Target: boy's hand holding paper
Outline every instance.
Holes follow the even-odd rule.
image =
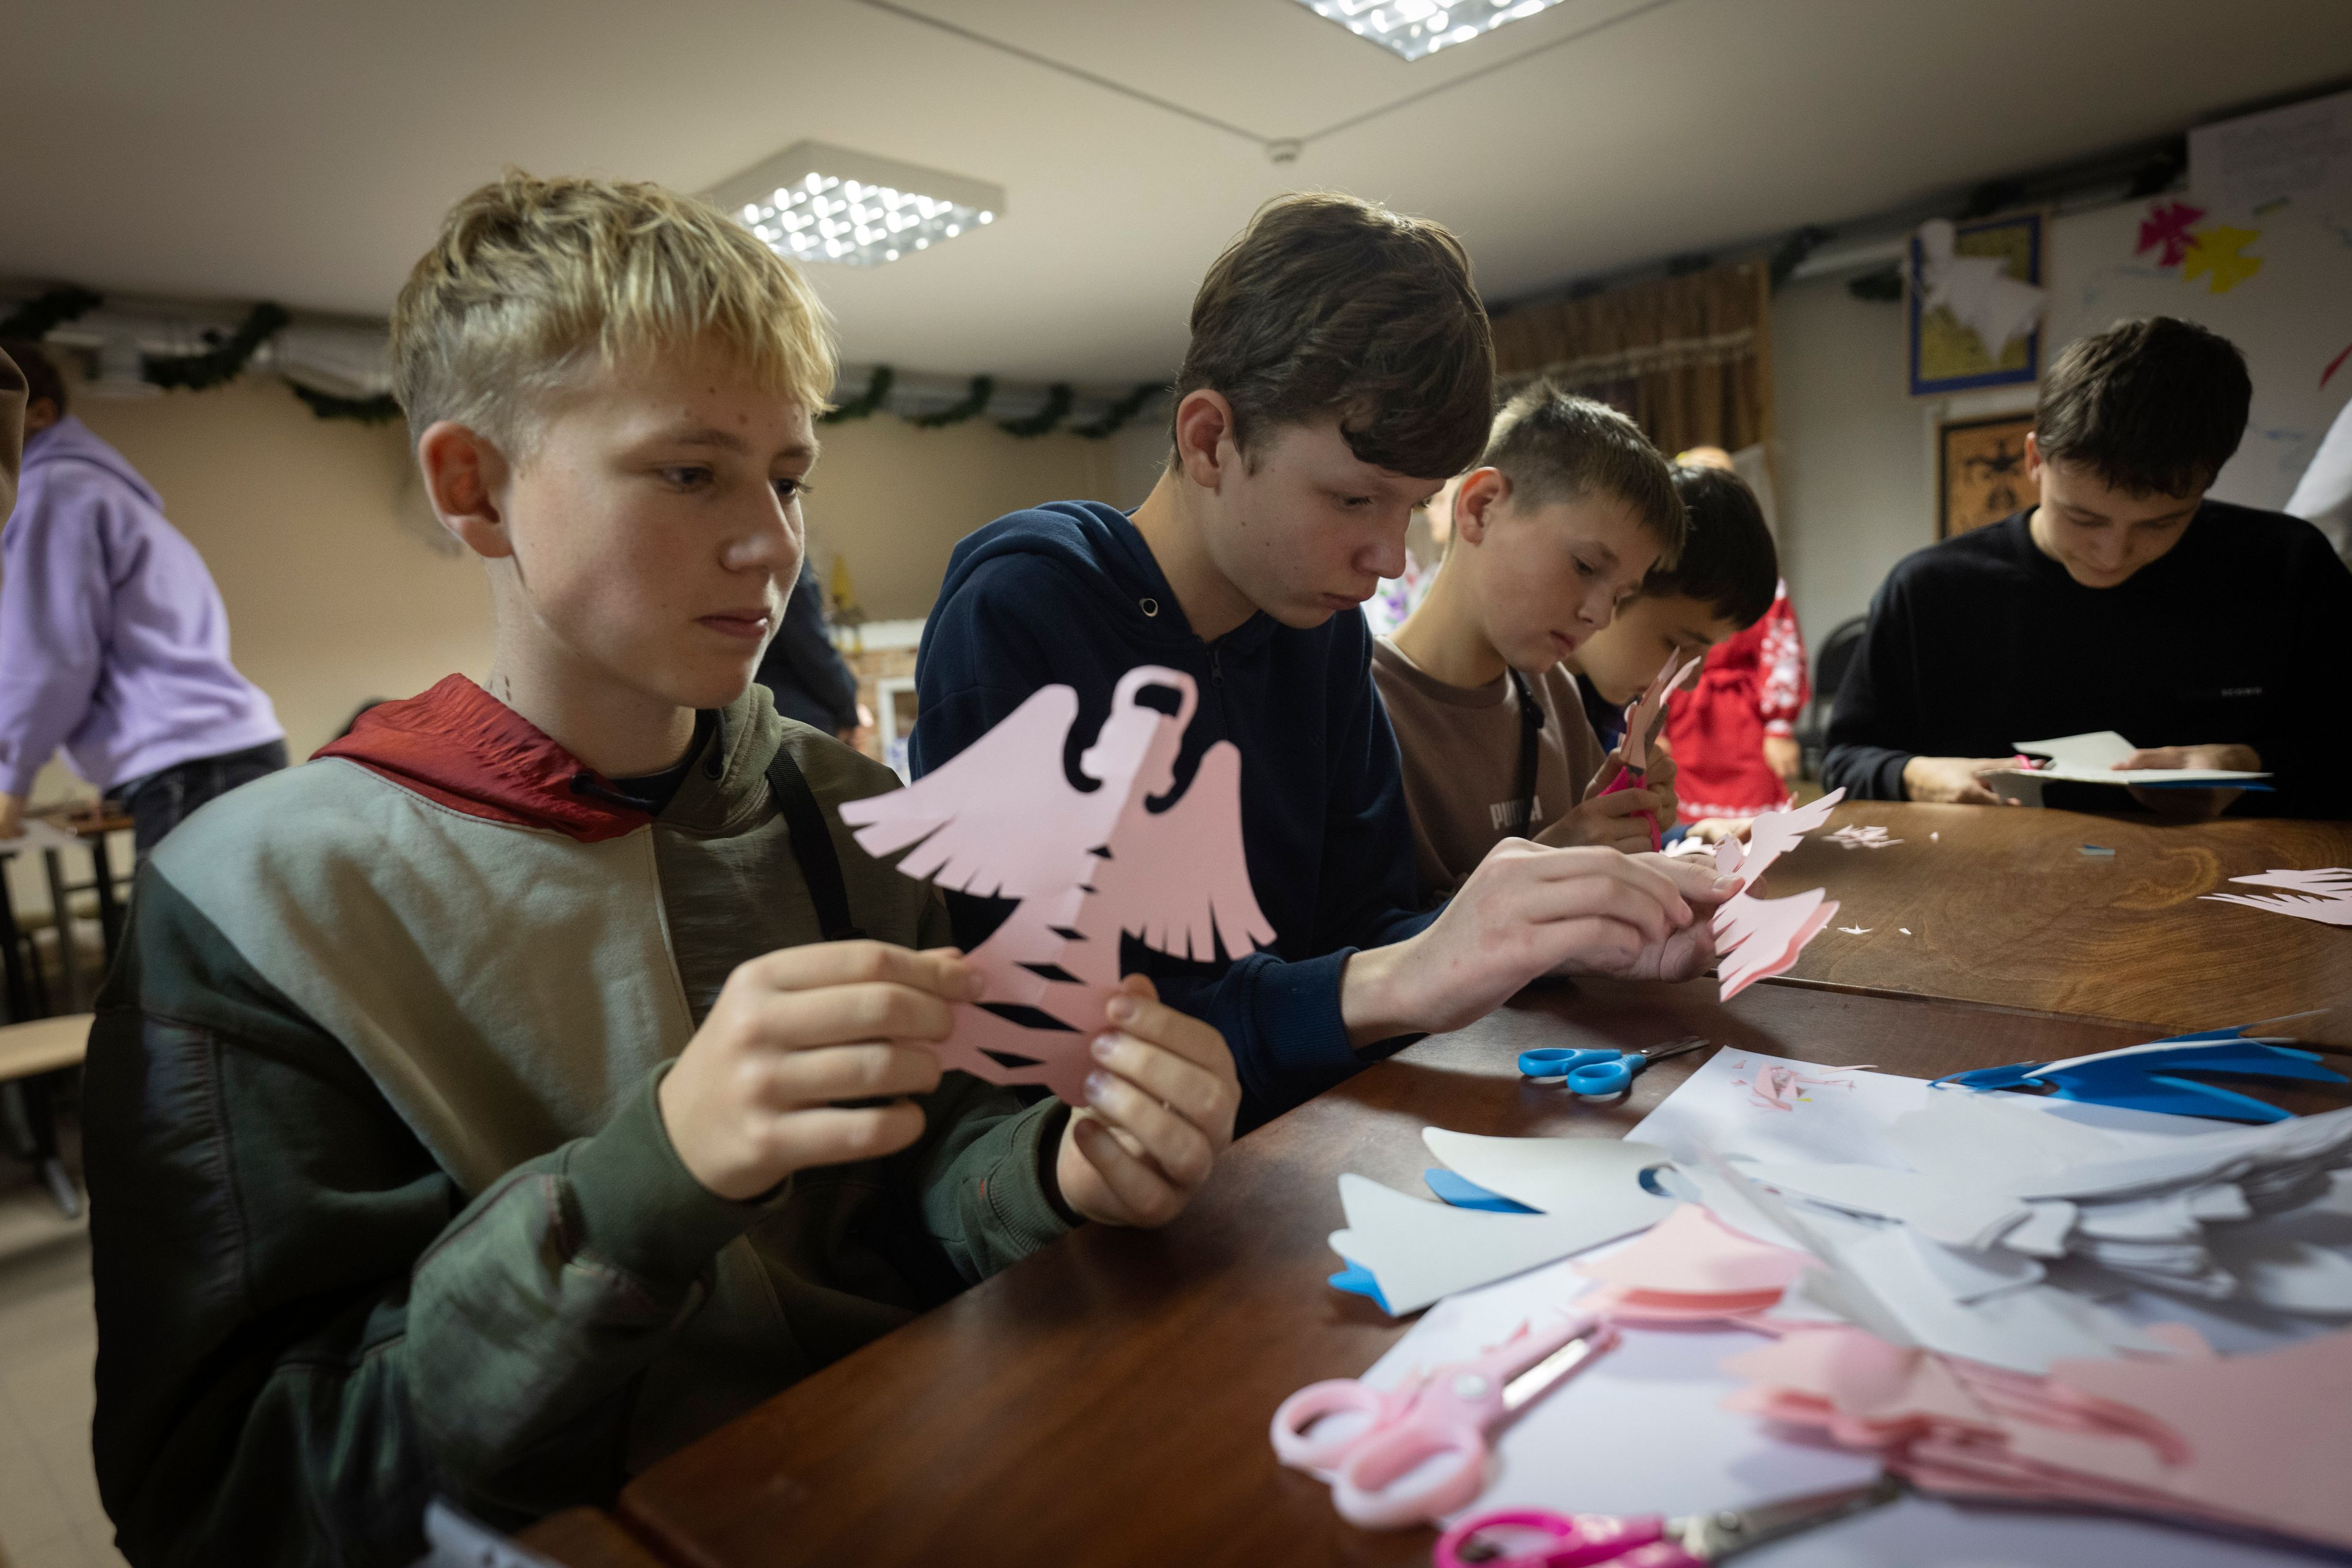
[[[769,1192],[799,1169],[887,1156],[914,1143],[924,1129],[923,1112],[907,1098],[937,1088],[942,1069],[930,1044],[946,1038],[951,1026],[950,1004],[977,994],[980,976],[952,949],[919,952],[877,942],[856,941],[782,949],[739,966],[658,1089],[662,1121],[681,1162],[702,1185],[720,1196],[744,1202]],[[877,1100],[886,1104],[849,1106],[836,1102]]]
[[[1737,891],[1737,879],[1719,879],[1707,868],[1646,855],[1637,858],[1601,848],[1555,849],[1507,839],[1492,850],[1429,928],[1403,942],[1356,953],[1350,960],[1341,1004],[1351,1039],[1366,1042],[1415,1030],[1441,1031],[1462,1026],[1484,1016],[1539,976],[1558,972],[1687,979],[1713,963],[1713,948],[1696,909],[1711,909]]]
[[[1231,1052],[1214,1028],[1160,1003],[1149,978],[1131,973],[1107,1009],[1115,1030],[1096,1037],[1089,1048],[1099,1068],[1087,1079],[1087,1110],[1071,1118],[1058,1152],[1056,1171],[1063,1201],[1075,1212],[1102,1223],[1151,1226],[1165,1224],[1181,1210],[1231,1141],[1241,1092]]]

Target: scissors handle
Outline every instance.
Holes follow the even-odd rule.
[[[1582,1097],[1598,1098],[1618,1094],[1628,1089],[1634,1075],[1647,1065],[1647,1058],[1639,1053],[1625,1053],[1611,1060],[1580,1067],[1566,1075],[1566,1084],[1570,1090]]]
[[[1621,1053],[1612,1048],[1566,1048],[1546,1047],[1521,1052],[1517,1059],[1517,1068],[1523,1076],[1539,1079],[1563,1079],[1575,1069],[1597,1063],[1615,1061]]]
[[[1562,1515],[1543,1510],[1507,1510],[1482,1515],[1462,1522],[1442,1534],[1433,1558],[1437,1568],[1583,1568],[1589,1564],[1608,1563],[1612,1568],[1664,1568],[1692,1561],[1678,1544],[1665,1540],[1663,1516]],[[1504,1550],[1476,1539],[1490,1532],[1502,1536],[1532,1534],[1539,1538],[1534,1546],[1502,1556]],[[1648,1561],[1648,1555],[1660,1546],[1683,1556]]]
[[[1333,1469],[1395,1413],[1402,1402],[1398,1394],[1370,1386],[1354,1378],[1324,1380],[1297,1390],[1278,1406],[1271,1424],[1271,1439],[1277,1459],[1287,1467],[1307,1470]],[[1326,1421],[1329,1417],[1363,1415],[1363,1422]],[[1319,1437],[1315,1435],[1318,1425],[1328,1425],[1331,1431]]]
[[[1452,1420],[1433,1413],[1413,1415],[1368,1438],[1350,1453],[1331,1483],[1334,1506],[1342,1518],[1361,1528],[1384,1529],[1432,1522],[1474,1501],[1486,1486],[1486,1443],[1475,1419]]]
[[[1604,795],[1622,790],[1646,787],[1646,770],[1634,768],[1625,763],[1612,780],[1599,794]],[[1650,827],[1654,851],[1663,848],[1663,836],[1656,818],[1651,812],[1643,811],[1633,814]]]

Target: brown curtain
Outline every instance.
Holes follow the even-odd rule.
[[[1671,456],[1694,446],[1715,445],[1735,452],[1771,436],[1769,300],[1766,261],[1759,258],[1677,277],[1639,282],[1583,298],[1539,304],[1507,312],[1494,321],[1498,374],[1506,395],[1537,377],[1616,405],[1635,420],[1661,450]]]

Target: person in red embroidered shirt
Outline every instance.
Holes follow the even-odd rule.
[[[1684,550],[1674,568],[1652,571],[1610,624],[1570,655],[1590,719],[1603,745],[1615,745],[1624,704],[1649,684],[1664,659],[1707,656],[1694,689],[1677,691],[1671,701],[1664,749],[1671,755],[1678,818],[1691,824],[1751,816],[1786,799],[1786,790],[1766,759],[1767,702],[1792,715],[1803,700],[1801,644],[1795,645],[1797,691],[1786,697],[1760,658],[1770,637],[1779,576],[1775,548],[1755,495],[1727,465],[1691,461],[1688,454],[1672,471],[1689,524]]]
[[[1783,579],[1762,616],[1710,649],[1695,686],[1674,695],[1669,705],[1665,742],[1680,771],[1684,817],[1695,826],[1711,820],[1736,822],[1789,805],[1801,758],[1794,724],[1810,695],[1805,643]],[[1733,460],[1720,447],[1699,447],[1679,455],[1677,464],[1733,472]]]

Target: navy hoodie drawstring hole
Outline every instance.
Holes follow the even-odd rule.
[[[1160,607],[1155,598],[1145,596],[1139,600],[1139,605],[1146,617],[1156,617],[1160,612]]]

